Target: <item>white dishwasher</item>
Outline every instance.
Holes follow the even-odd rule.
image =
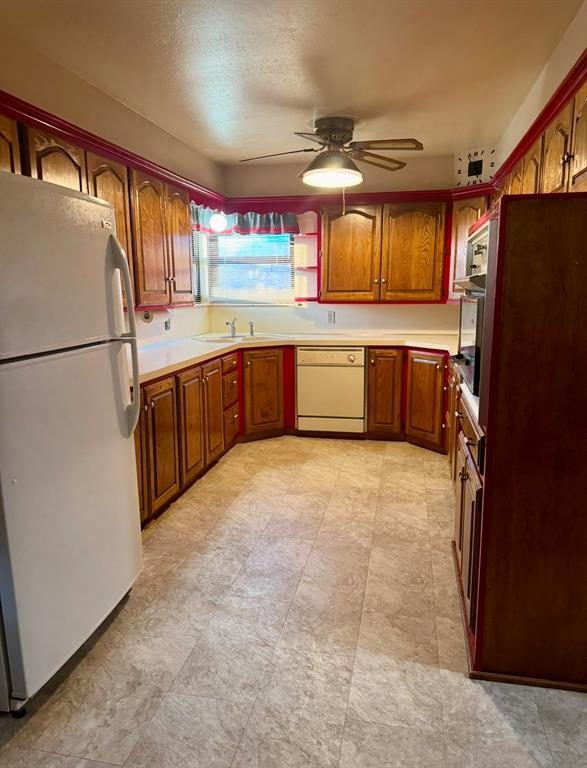
[[[299,430],[341,432],[365,432],[365,349],[361,347],[297,347],[297,426]]]

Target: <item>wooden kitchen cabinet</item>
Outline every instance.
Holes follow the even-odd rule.
[[[441,354],[427,353],[409,350],[407,358],[407,386],[405,434],[408,441],[442,452],[444,446],[442,423],[443,404],[444,356]]]
[[[521,194],[523,187],[523,157],[514,167],[510,175],[508,194]]]
[[[132,248],[128,172],[127,166],[87,151],[86,159],[87,167],[88,189],[89,194],[107,201],[113,205],[116,224],[116,235],[124,250],[128,259],[131,278],[133,273],[132,260]],[[122,287],[124,301],[126,306],[124,283]]]
[[[169,300],[171,304],[186,303],[193,303],[191,238],[192,234],[190,202],[188,192],[165,184],[165,218],[167,237],[167,271],[170,290]]]
[[[147,483],[148,471],[147,442],[146,411],[145,394],[141,390],[140,397],[140,415],[134,435],[135,445],[135,453],[137,477],[140,517],[141,525],[145,524],[150,515],[148,502],[149,496]]]
[[[576,94],[574,98],[574,111],[573,120],[572,143],[570,161],[569,184],[569,191],[574,192],[587,191],[587,83],[585,83]]]
[[[444,249],[444,229],[445,203],[401,203],[387,204],[383,206],[383,217],[380,300],[432,301],[441,299]]]
[[[88,189],[87,182],[86,155],[84,149],[48,132],[26,126],[26,140],[30,173],[32,177],[82,192],[87,193]]]
[[[482,485],[473,460],[467,449],[465,435],[461,434],[458,439],[457,450],[457,476],[460,487],[457,496],[457,506],[455,520],[455,546],[458,564],[460,572],[468,626],[473,629],[475,625],[475,610],[479,565],[478,561],[479,557],[482,493]]]
[[[322,277],[321,298],[325,301],[375,301],[379,299],[379,289],[381,246],[381,206],[349,206],[344,215],[340,208],[327,208],[322,210]]]
[[[401,417],[403,350],[384,348],[369,348],[368,353],[367,388],[367,431],[387,437],[403,437]]]
[[[562,109],[547,128],[544,135],[544,143],[543,160],[540,192],[547,193],[563,192],[567,191],[569,171],[569,165],[566,160],[570,151],[570,143],[573,115],[573,100],[570,100]]]
[[[540,188],[540,180],[542,165],[543,136],[542,135],[528,151],[523,159],[523,168],[521,192],[524,194],[535,194],[539,192]]]
[[[456,454],[457,444],[460,428],[459,416],[460,396],[460,388],[456,377],[452,371],[449,374],[447,385],[448,390],[447,405],[447,409],[445,413],[446,435],[446,444],[448,456],[450,475],[454,486],[456,475]]]
[[[283,349],[261,349],[243,352],[244,374],[244,389],[245,433],[248,437],[253,436],[264,436],[281,432],[284,428],[283,366]]]
[[[182,490],[192,483],[203,471],[205,467],[205,429],[202,372],[200,366],[177,374],[178,414],[179,424],[180,483]]]
[[[16,121],[4,115],[0,114],[0,171],[3,171],[20,174],[21,172],[21,163],[18,133],[18,126]]]
[[[146,410],[149,481],[149,511],[152,516],[169,502],[179,492],[180,484],[178,445],[178,433],[177,402],[175,381],[172,377],[144,387]]]
[[[162,182],[139,171],[131,170],[132,217],[132,229],[135,248],[135,272],[136,304],[142,306],[168,305],[170,299],[165,226],[165,186]]]
[[[202,365],[202,375],[204,386],[204,404],[205,426],[204,435],[205,457],[205,465],[208,466],[217,460],[224,453],[224,427],[222,373],[221,361],[217,359]]]
[[[469,229],[486,210],[486,198],[482,197],[463,199],[453,202],[452,219],[451,248],[451,280],[449,290],[451,298],[458,298],[463,292],[455,290],[454,281],[466,275],[467,251],[467,244]]]

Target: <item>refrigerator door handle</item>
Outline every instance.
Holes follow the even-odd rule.
[[[139,374],[138,345],[136,337],[136,324],[134,312],[134,301],[129,267],[125,252],[116,236],[111,234],[110,238],[113,249],[114,259],[114,267],[120,270],[124,285],[128,310],[129,332],[121,334],[117,340],[130,344],[131,356],[133,390],[131,403],[126,408],[128,423],[129,435],[132,435],[137,425],[140,413],[140,397]]]

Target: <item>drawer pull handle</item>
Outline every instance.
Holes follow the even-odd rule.
[[[239,419],[238,418],[238,413],[235,413],[233,416],[233,420]]]
[[[237,380],[233,380],[232,383],[234,385],[238,384],[237,383]]]

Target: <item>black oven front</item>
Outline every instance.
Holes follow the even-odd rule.
[[[479,395],[480,362],[482,342],[483,326],[484,294],[470,294],[460,298],[459,352],[455,360],[461,371],[464,379],[474,395]]]

